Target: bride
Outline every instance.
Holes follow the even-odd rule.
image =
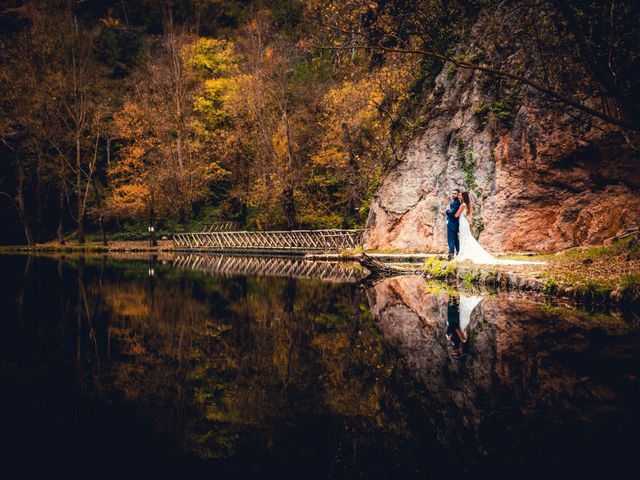
[[[457,195],[461,204],[455,215],[459,220],[459,243],[460,247],[459,252],[453,261],[463,261],[468,260],[477,264],[543,264],[547,262],[544,262],[496,259],[486,251],[473,236],[471,232],[469,218],[471,218],[471,208],[469,192],[462,192]]]

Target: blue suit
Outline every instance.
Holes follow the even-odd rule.
[[[447,236],[449,251],[450,254],[453,254],[454,252],[458,253],[460,248],[459,245],[459,239],[458,235],[459,229],[459,218],[455,218],[455,214],[462,203],[457,199],[455,199],[450,202],[449,208],[446,212],[447,218]]]

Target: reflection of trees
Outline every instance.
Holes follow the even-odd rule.
[[[25,272],[25,263],[16,264],[11,271],[22,280],[1,294],[4,303],[15,309],[16,326],[5,325],[5,337],[18,340],[4,343],[5,355],[28,355],[31,363],[44,362],[51,370],[68,363],[67,377],[48,386],[55,392],[64,387],[78,392],[78,404],[54,403],[55,411],[71,411],[90,398],[129,412],[126,421],[143,419],[148,437],[165,439],[174,450],[204,459],[237,458],[254,460],[268,455],[301,459],[321,451],[323,466],[390,472],[431,468],[447,452],[448,458],[479,461],[487,454],[494,460],[509,462],[510,455],[551,434],[554,441],[541,443],[540,456],[568,441],[562,427],[572,423],[594,423],[619,418],[621,409],[637,412],[625,392],[631,377],[638,376],[638,338],[627,326],[610,318],[588,317],[571,310],[560,310],[525,300],[515,302],[502,295],[486,298],[472,315],[469,352],[461,359],[451,358],[445,335],[447,294],[428,291],[421,277],[395,278],[380,282],[363,294],[353,285],[263,277],[218,277],[176,270],[153,261],[118,263],[106,258],[80,260],[69,258],[57,262],[36,258]]]
[[[113,384],[144,413],[152,412],[158,429],[172,428],[182,448],[202,458],[228,457],[251,444],[260,447],[304,449],[302,445],[288,444],[286,428],[277,427],[300,418],[330,417],[352,422],[383,437],[382,431],[404,436],[408,430],[401,403],[390,384],[397,372],[385,349],[363,297],[355,286],[269,277],[248,277],[222,278],[158,269],[157,279],[149,278],[140,267],[137,271],[103,275],[102,285],[94,281],[86,290],[98,294],[109,319],[108,339],[112,361],[109,366],[105,385]]]

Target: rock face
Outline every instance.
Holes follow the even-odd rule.
[[[593,245],[638,226],[640,219],[640,160],[619,129],[554,102],[527,87],[515,91],[488,92],[486,74],[445,64],[424,102],[431,114],[425,128],[410,141],[404,152],[403,159],[385,178],[371,207],[365,237],[365,248],[439,252],[446,250],[446,210],[451,189],[457,187],[470,192],[474,213],[474,228],[480,232],[479,241],[491,252],[551,252],[578,245]],[[492,61],[505,70],[512,70],[521,43],[516,43]],[[485,30],[487,19],[481,17],[472,30],[467,44],[459,47],[459,51],[477,51],[476,41]],[[592,102],[585,90],[570,93]],[[508,15],[499,9],[494,16]]]

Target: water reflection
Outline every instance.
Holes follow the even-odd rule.
[[[28,259],[23,257],[0,257],[0,266],[8,281],[1,292],[0,376],[3,435],[0,447],[4,461],[67,471],[78,467],[120,476],[133,470],[159,474],[171,470],[234,475],[327,478],[422,478],[427,475],[465,476],[518,473],[526,465],[525,476],[621,466],[630,455],[639,422],[639,331],[620,320],[504,294],[480,296],[427,284],[418,276],[384,280],[364,292],[353,284],[266,276],[216,275],[153,261],[116,261],[111,258]],[[452,346],[455,332],[461,343]],[[462,355],[453,353],[462,344]]]
[[[455,296],[450,295],[447,308],[446,337],[449,340],[453,355],[457,357],[461,356],[463,351],[463,346],[467,341],[467,335],[464,331],[468,328],[470,321],[470,317],[474,307],[481,301],[482,297]]]
[[[395,346],[424,387],[424,403],[439,414],[429,417],[440,440],[463,465],[485,465],[487,458],[516,470],[519,463],[527,466],[526,477],[545,473],[550,466],[561,472],[570,461],[578,471],[591,475],[597,469],[618,468],[603,457],[604,452],[625,464],[622,452],[637,444],[631,431],[638,426],[638,408],[631,399],[638,399],[640,363],[638,330],[619,319],[602,315],[595,315],[513,294],[495,294],[484,298],[441,288],[428,288],[420,278],[404,277],[383,281],[367,292],[373,313],[387,343]],[[615,447],[594,438],[615,442]],[[453,347],[458,355],[449,355]],[[460,355],[462,344],[466,353]]]
[[[176,254],[174,261],[174,266],[185,270],[200,271],[215,275],[255,275],[309,279],[316,279],[337,282],[355,282],[365,277],[365,272],[358,264],[354,263],[331,261],[311,261],[301,257],[246,256],[205,254]]]

